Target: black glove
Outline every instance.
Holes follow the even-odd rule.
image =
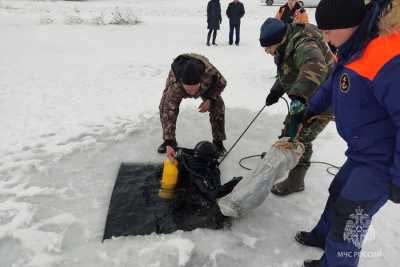
[[[278,102],[280,97],[284,94],[284,90],[278,80],[276,80],[276,81],[272,87],[266,99],[266,106],[269,106],[274,104]]]
[[[390,188],[390,200],[393,202],[397,204],[400,204],[400,187],[396,186],[397,185],[392,184]]]

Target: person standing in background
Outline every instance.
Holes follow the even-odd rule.
[[[302,1],[292,0],[288,0],[286,4],[279,8],[279,9],[275,17],[277,19],[287,24],[293,23],[308,23],[309,21],[307,13],[304,7],[304,3]]]
[[[236,37],[235,41],[235,45],[239,46],[240,38],[240,22],[245,13],[244,5],[238,0],[233,0],[228,6],[226,13],[229,19],[229,45],[233,45],[233,32],[235,29],[235,37]]]
[[[217,32],[220,28],[220,24],[222,23],[221,8],[219,0],[211,0],[208,2],[207,9],[207,19],[208,29],[207,42],[207,46],[210,46],[211,33],[212,35],[212,43],[213,45],[217,45],[215,41],[216,41]]]

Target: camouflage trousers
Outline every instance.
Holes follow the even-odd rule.
[[[321,133],[331,120],[330,116],[329,118],[319,119],[315,119],[309,126],[302,129],[299,134],[298,140],[303,143],[305,147],[305,151],[298,164],[298,166],[310,166],[310,160],[312,156],[313,152],[313,147],[312,143],[317,137]],[[282,131],[282,136],[288,136],[287,134],[288,130],[289,116],[287,116],[284,122],[285,127]]]
[[[221,141],[226,140],[225,123],[225,107],[224,102],[221,96],[217,96],[216,100],[211,100],[210,104],[209,113],[209,118],[211,126],[213,139],[215,141]],[[164,105],[160,104],[159,108],[160,114],[160,118],[163,129],[163,140],[170,139],[175,139],[175,135],[176,121],[172,123],[168,123],[169,120],[165,118],[173,117],[168,113],[170,112],[168,108],[164,108]],[[170,129],[165,132],[165,128]],[[164,103],[162,99],[160,103]],[[167,122],[163,124],[163,121]],[[169,125],[163,125],[165,124],[171,124]]]
[[[225,126],[225,107],[224,102],[221,96],[218,96],[215,101],[213,100],[210,104],[209,117],[212,130],[212,134],[214,142],[215,141],[222,141],[226,139]]]

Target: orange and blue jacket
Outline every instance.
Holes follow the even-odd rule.
[[[340,60],[329,77],[309,102],[308,111],[317,115],[330,107],[336,118],[337,129],[342,138],[347,142],[348,148],[346,154],[349,159],[375,166],[393,176],[393,183],[400,186],[400,31],[384,36],[379,36],[370,41],[364,49],[352,55],[346,60]]]
[[[297,3],[296,3],[292,10],[290,10],[288,4],[284,4],[286,5],[280,7],[275,17],[275,18],[284,22],[288,24],[293,23],[304,23],[302,24],[309,23],[309,21],[308,16],[306,10]]]

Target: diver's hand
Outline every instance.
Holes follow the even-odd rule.
[[[172,160],[175,158],[176,154],[176,152],[172,146],[167,145],[166,148],[166,154],[169,159]]]
[[[209,111],[210,105],[210,100],[208,99],[206,100],[205,100],[199,105],[198,110],[199,112],[204,113],[208,111]]]

